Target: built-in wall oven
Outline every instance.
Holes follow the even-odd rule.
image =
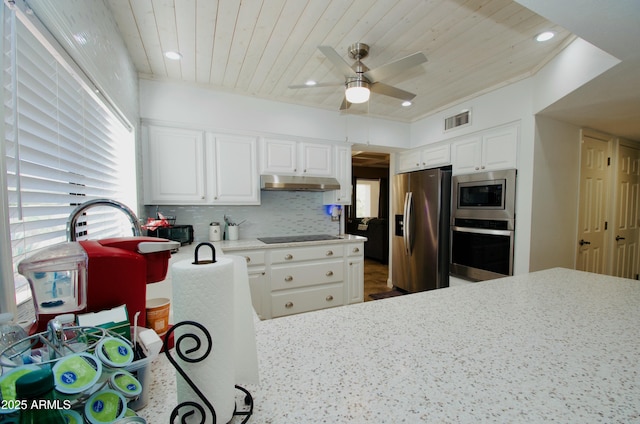
[[[516,169],[453,176],[452,183],[451,251],[450,255],[450,273],[470,280],[479,281],[513,275],[513,259],[514,245]]]

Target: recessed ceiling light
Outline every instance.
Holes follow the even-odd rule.
[[[170,59],[171,60],[179,60],[182,58],[182,54],[176,51],[168,51],[164,53],[166,58]]]
[[[551,39],[555,36],[555,33],[552,31],[546,31],[537,35],[535,39],[537,40],[535,41],[542,42],[547,41]]]
[[[310,86],[314,86],[318,83],[317,82],[313,80],[309,80],[305,82],[305,85]]]
[[[403,101],[401,105],[404,107],[407,107],[412,105],[412,102],[410,101]]]

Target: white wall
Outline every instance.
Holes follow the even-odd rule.
[[[530,270],[535,271],[559,266],[573,269],[575,262],[575,239],[576,241],[580,161],[580,128],[544,117],[538,117],[536,121],[534,161],[535,165],[533,180],[531,234]]]
[[[317,139],[403,148],[408,147],[409,135],[409,125],[404,123],[346,114],[340,112],[294,105],[217,91],[201,86],[183,83],[148,80],[139,81],[140,95],[140,112],[141,118],[161,121],[178,125],[191,125],[221,131],[240,131],[272,136],[276,135],[305,139]]]
[[[411,125],[411,137],[410,146],[415,147],[453,139],[508,123],[520,120],[531,115],[531,79],[526,79],[518,82],[460,103],[416,122]],[[444,132],[444,119],[458,113],[464,109],[471,109],[471,125]]]
[[[534,113],[537,113],[611,68],[621,61],[585,41],[578,38],[553,59],[533,77],[534,87],[532,94]]]

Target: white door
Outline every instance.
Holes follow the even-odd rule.
[[[618,154],[616,180],[616,203],[615,220],[613,228],[615,232],[615,239],[613,249],[613,274],[620,277],[629,278],[636,278],[638,271],[638,239],[639,235],[638,224],[638,193],[640,182],[640,150],[620,144]]]
[[[606,207],[608,198],[609,176],[608,158],[609,142],[583,135],[581,151],[580,190],[579,218],[576,269],[596,273],[606,273],[606,240],[605,236],[606,220]]]

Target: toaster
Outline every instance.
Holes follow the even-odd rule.
[[[148,230],[148,236],[155,237],[163,238],[178,242],[182,245],[191,244],[194,240],[194,231],[192,225],[175,225],[168,227],[159,227],[155,230]]]

